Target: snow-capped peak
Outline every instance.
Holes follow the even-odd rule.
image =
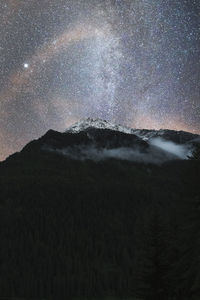
[[[149,141],[153,139],[154,138],[162,137],[163,139],[170,140],[179,144],[185,144],[183,143],[194,141],[195,138],[199,138],[199,136],[188,132],[179,131],[175,131],[166,129],[154,130],[156,129],[135,129],[128,127],[116,124],[113,124],[113,123],[106,120],[98,119],[88,118],[86,119],[82,119],[71,126],[64,132],[69,133],[78,133],[82,131],[86,130],[89,128],[103,129],[107,129],[124,133],[129,134],[133,134],[145,141]]]
[[[89,128],[106,129],[114,130],[115,131],[119,131],[125,133],[131,134],[133,133],[133,129],[120,125],[114,124],[108,121],[100,119],[96,119],[88,118],[87,119],[83,119],[78,122],[77,122],[68,128],[67,128],[66,132],[77,133],[85,130]]]

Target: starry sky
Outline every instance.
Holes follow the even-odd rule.
[[[51,128],[59,131],[63,131],[74,122],[87,117],[100,118],[135,128],[166,128],[200,133],[200,2],[195,0],[13,0],[0,0],[0,161],[10,154],[20,150],[29,141],[39,137]]]

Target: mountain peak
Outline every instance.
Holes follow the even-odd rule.
[[[121,132],[130,134],[133,133],[133,129],[132,129],[128,127],[116,124],[113,123],[106,120],[98,119],[100,118],[95,119],[91,118],[85,118],[87,119],[82,119],[71,126],[64,132],[68,133],[66,132],[74,133],[78,133],[85,130],[89,128],[104,129],[108,129]]]

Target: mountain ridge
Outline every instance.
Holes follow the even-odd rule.
[[[123,159],[133,161],[137,161],[146,163],[150,162],[157,163],[175,159],[187,159],[187,156],[190,155],[193,148],[200,143],[200,136],[188,132],[167,130],[159,130],[135,129],[112,123],[105,120],[88,118],[75,123],[63,132],[59,132],[51,129],[46,132],[41,138],[32,141],[25,146],[20,153],[22,154],[34,152],[49,152],[66,156],[71,159],[90,159],[98,161],[104,159]]]

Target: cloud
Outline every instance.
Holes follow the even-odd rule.
[[[180,145],[175,143],[171,141],[164,140],[163,138],[157,137],[159,138],[154,138],[149,141],[150,145],[156,146],[157,147],[165,151],[166,152],[170,153],[176,156],[180,159],[187,159],[187,156],[189,152],[190,148],[188,145]]]
[[[98,148],[95,146],[82,146],[69,147],[62,149],[53,149],[49,146],[43,147],[43,150],[48,151],[55,152],[61,155],[67,156],[71,159],[80,160],[85,160],[89,159],[95,161],[100,161],[108,159],[116,159],[137,162],[144,163],[148,163],[161,164],[169,160],[186,159],[189,151],[188,146],[180,145],[165,140],[160,138],[155,138],[150,141],[150,145],[147,150],[143,151],[137,147],[132,148],[128,147],[108,148]]]

